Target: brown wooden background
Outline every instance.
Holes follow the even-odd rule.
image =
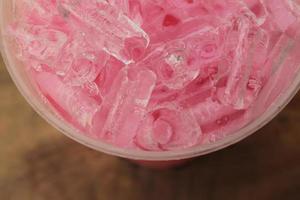
[[[195,160],[190,165],[177,169],[158,171],[142,168],[123,160],[91,150],[65,137],[49,125],[36,114],[19,94],[11,80],[0,58],[0,200],[128,200],[161,200],[232,200],[237,199],[246,200],[250,199],[275,200],[300,200],[300,93],[282,113],[267,126],[251,137],[229,148]]]

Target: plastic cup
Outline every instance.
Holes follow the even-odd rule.
[[[210,144],[201,145],[191,148],[173,151],[159,152],[154,152],[138,150],[125,149],[89,138],[59,116],[49,105],[45,104],[41,95],[35,86],[31,81],[26,71],[26,66],[16,58],[17,47],[13,39],[6,32],[8,26],[17,16],[14,6],[14,1],[8,0],[0,1],[0,47],[1,53],[7,68],[14,82],[21,93],[29,103],[35,110],[41,116],[48,122],[64,134],[69,137],[82,144],[101,152],[120,157],[126,158],[147,166],[155,167],[169,167],[177,164],[181,164],[184,160],[207,154],[224,148],[237,142],[252,134],[262,127],[275,117],[289,102],[297,92],[300,87],[300,74],[297,69],[298,66],[288,66],[296,69],[291,77],[287,77],[281,89],[280,94],[270,106],[262,114],[258,116],[252,121],[240,129],[222,139]],[[281,74],[282,76],[286,76],[285,74]]]

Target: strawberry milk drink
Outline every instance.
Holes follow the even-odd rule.
[[[19,70],[23,70],[23,74],[12,75],[21,89],[23,85],[31,85],[42,106],[47,107],[48,111],[36,108],[40,112],[52,112],[52,117],[68,128],[63,128],[53,120],[48,120],[69,135],[83,143],[102,151],[127,158],[143,160],[177,160],[192,157],[210,152],[229,145],[252,133],[273,117],[291,98],[298,88],[297,78],[300,61],[300,38],[299,25],[300,8],[297,1],[285,0],[17,0],[2,2],[3,16],[6,21],[2,22],[3,54],[12,74]],[[22,82],[18,76],[27,76],[27,82]],[[11,64],[12,56],[19,65]],[[31,100],[30,93],[27,99]]]

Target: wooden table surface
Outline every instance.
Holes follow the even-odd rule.
[[[21,96],[12,82],[0,58],[0,200],[128,200],[146,200],[150,199],[161,200],[232,200],[237,199],[246,200],[250,199],[261,200],[296,200],[300,199],[300,94],[298,94],[285,110],[269,124],[257,133],[241,142],[226,149],[197,159],[187,166],[173,170],[156,171],[137,166],[126,161],[91,150],[65,137],[49,125],[34,112]]]

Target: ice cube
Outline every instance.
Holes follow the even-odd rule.
[[[238,82],[236,86],[235,91],[232,91],[231,96],[231,104],[237,109],[245,109],[249,107],[253,103],[259,92],[262,87],[264,77],[260,74],[257,73],[265,63],[268,55],[269,42],[269,38],[264,31],[258,30],[253,33],[248,39],[249,45],[248,49],[246,50],[246,54],[247,54],[243,63],[241,63],[242,69]],[[225,96],[226,94],[226,88],[225,90]]]
[[[261,25],[265,23],[268,15],[266,7],[262,0],[245,0],[245,2],[248,7],[253,14],[255,14],[256,18],[256,21],[258,25]]]
[[[289,2],[292,2],[288,0],[266,0],[264,1],[270,14],[270,18],[272,18],[272,21],[277,25],[280,30],[280,31],[285,32],[289,26],[296,22],[298,17],[295,12],[294,13],[291,6],[294,4]]]
[[[272,50],[268,58],[265,68],[264,74],[266,77],[270,77],[270,79],[266,79],[262,90],[259,97],[255,103],[255,105],[251,113],[256,116],[261,114],[265,108],[273,104],[276,99],[282,94],[291,82],[299,70],[298,68],[300,60],[299,50],[300,48],[300,37],[299,32],[295,38],[291,38],[283,33]]]
[[[11,32],[15,37],[20,48],[22,52],[22,58],[30,58],[38,61],[42,63],[52,65],[53,63],[59,55],[63,47],[67,41],[67,35],[63,32],[54,29],[50,29],[44,26],[29,26],[23,25],[25,26],[19,26],[11,31]]]
[[[106,138],[116,144],[124,147],[130,145],[140,123],[143,119],[145,115],[147,106],[156,82],[156,75],[152,72],[148,70],[144,70],[139,72],[136,77],[128,77],[129,69],[125,68],[120,71],[112,86],[111,91],[106,97],[98,114],[97,122],[95,120],[95,126],[93,130],[94,134],[97,134],[99,137]]]
[[[192,111],[200,126],[204,135],[205,134],[209,133],[210,134],[219,134],[223,132],[230,124],[235,123],[236,123],[235,120],[241,119],[244,114],[244,110],[237,110],[232,107],[233,106],[228,105],[224,105],[221,103],[211,98],[207,98],[205,102],[200,103],[191,108]]]
[[[170,89],[182,89],[198,77],[201,70],[205,65],[218,61],[222,56],[222,50],[224,45],[224,41],[221,29],[220,30],[211,28],[207,30],[201,30],[195,33],[190,34],[183,38],[172,41],[165,44],[157,45],[158,47],[153,50],[148,56],[138,63],[141,67],[147,67],[156,72],[162,83]]]
[[[108,53],[121,61],[126,64],[132,63],[141,56],[147,47],[149,43],[149,38],[147,34],[136,24],[125,15],[107,2],[103,0],[97,0],[99,1],[91,0],[88,3],[84,1],[65,1],[60,5],[66,10],[77,20],[79,20],[82,25],[92,29],[97,32],[98,36],[96,39],[102,42],[102,49]]]
[[[124,66],[125,65],[113,57],[110,57],[105,66],[102,70],[99,75],[96,79],[95,82],[101,90],[99,91],[101,95],[102,96],[106,96],[111,90],[113,83],[117,77],[116,76]]]
[[[202,132],[195,118],[189,109],[181,109],[174,104],[170,103],[162,104],[151,110],[148,115],[140,126],[137,135],[135,139],[136,144],[140,147],[147,150],[173,150],[185,148],[193,146],[199,142],[202,135]]]
[[[227,116],[235,112],[235,109],[230,106],[225,106],[220,103],[220,102],[212,100],[210,97],[203,102],[196,105],[192,108],[192,111],[199,124],[203,125],[204,126],[208,124],[215,123],[219,120],[226,116]]]
[[[142,12],[142,6],[145,2],[146,1],[134,0],[108,0],[109,3],[120,10],[133,21],[137,24],[140,25],[144,24],[143,23]]]
[[[92,124],[92,119],[93,121],[94,116],[100,108],[100,102],[98,102],[83,92],[80,88],[72,87],[67,85],[57,76],[51,73],[47,72],[43,72],[35,74],[35,79],[40,89],[45,96],[53,101],[69,114],[76,121],[84,128],[88,128],[89,129]]]
[[[98,52],[85,52],[81,54],[74,57],[70,66],[70,68],[63,80],[74,86],[81,86],[85,84],[86,83],[95,81],[95,80],[99,75],[107,63],[109,57],[106,53],[102,51]]]
[[[233,53],[232,60],[229,64],[231,65],[230,70],[225,88],[223,87],[218,88],[217,93],[217,97],[220,101],[226,105],[232,105],[236,109],[242,110],[248,108],[254,100],[258,93],[260,88],[256,86],[256,90],[248,88],[248,84],[251,76],[254,77],[253,73],[257,72],[265,63],[269,46],[269,36],[260,28],[250,25],[248,19],[242,18],[237,21],[237,29],[238,37],[236,42],[233,47],[236,45],[236,48],[232,51]],[[255,77],[259,79],[263,77],[261,77]],[[261,80],[257,80],[258,84]]]
[[[182,90],[180,91],[178,96],[175,101],[182,107],[185,108],[189,108],[193,107],[193,106],[205,101],[206,99],[212,95],[215,89],[213,83],[210,79],[209,75],[205,76],[202,72],[197,78],[188,85]]]

